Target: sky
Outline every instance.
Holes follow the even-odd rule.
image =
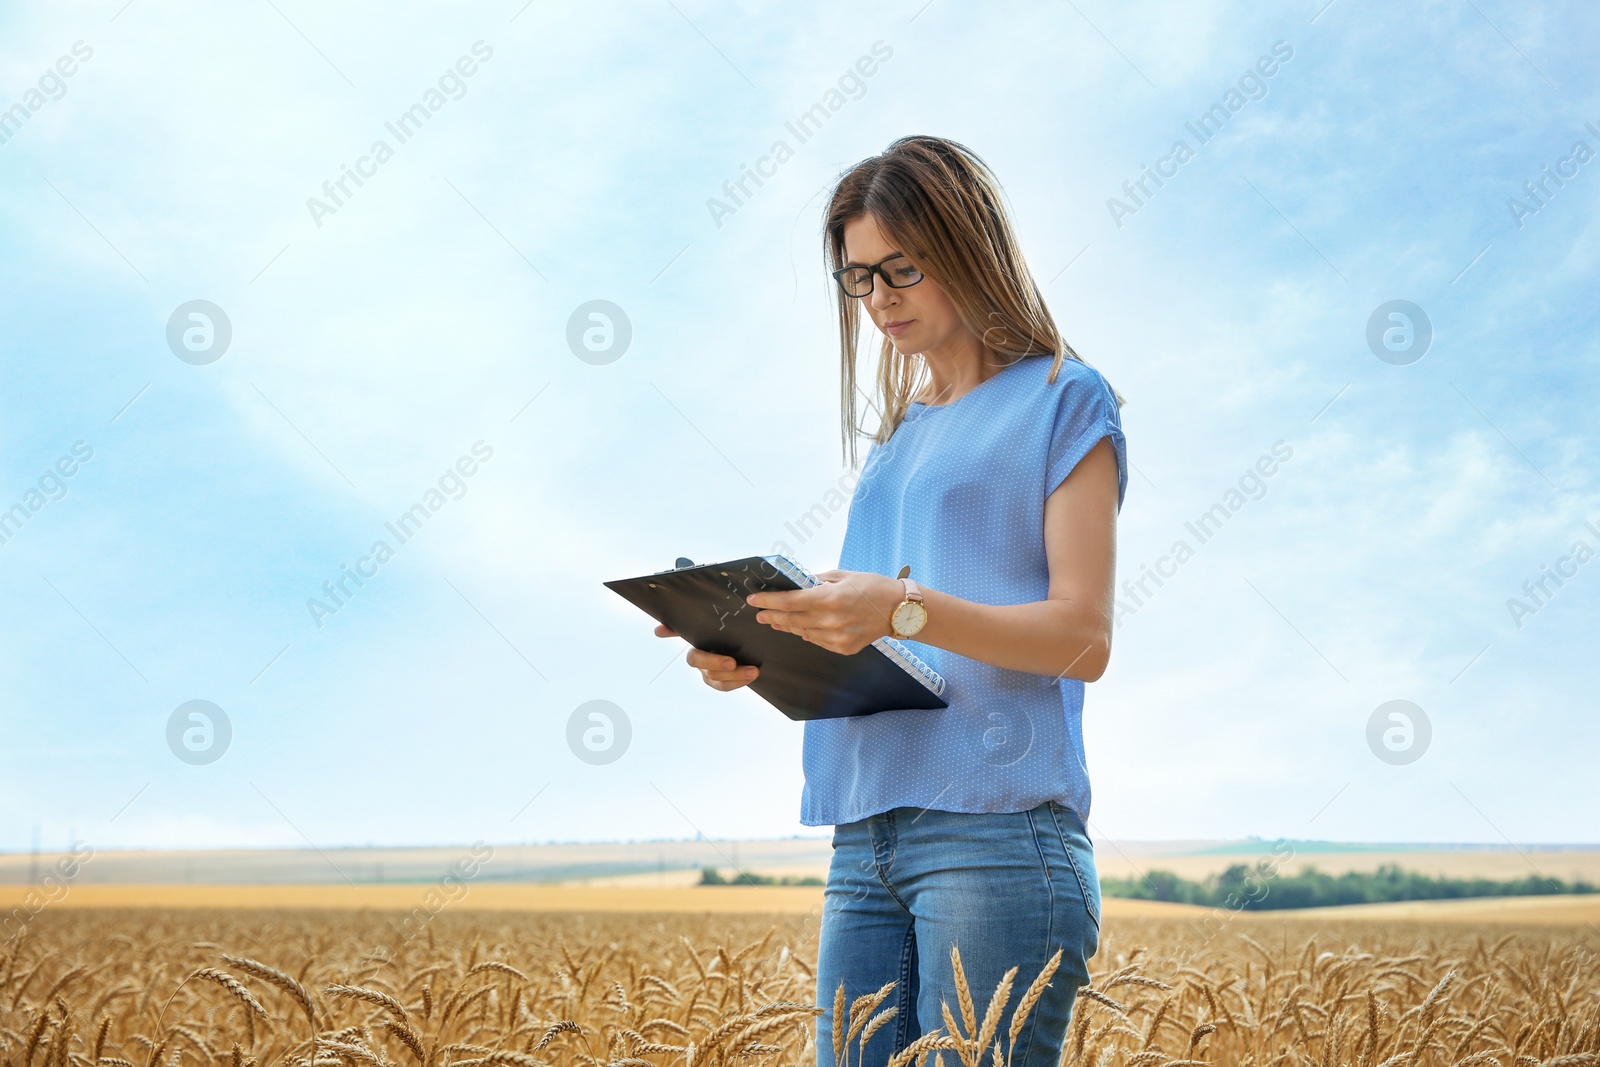
[[[785,548],[813,571],[836,566],[848,514],[839,508],[801,539],[789,527],[853,478],[839,447],[837,331],[819,230],[827,190],[845,169],[911,132],[951,137],[978,152],[1001,180],[1028,263],[1065,338],[1121,392],[1131,474],[1118,528],[1119,609],[1109,670],[1086,690],[1084,721],[1096,838],[1541,843],[1595,841],[1600,504],[1595,468],[1600,97],[1596,12],[1581,3],[1069,3],[722,4],[701,2],[318,5],[292,0],[231,4],[98,2],[0,8],[0,509],[0,737],[0,849],[304,846],[817,835],[799,824],[801,729],[751,692],[715,693],[603,580]],[[596,707],[611,715],[610,746],[597,756],[581,739]],[[1229,517],[1202,540],[1189,527],[1218,503]],[[804,141],[789,127],[820,103]]]

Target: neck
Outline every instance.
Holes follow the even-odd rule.
[[[960,341],[948,346],[926,350],[920,354],[929,371],[929,381],[923,392],[922,403],[936,405],[952,403],[1003,368],[996,354],[985,348],[977,338],[969,334]]]

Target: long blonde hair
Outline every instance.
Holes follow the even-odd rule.
[[[977,155],[961,144],[928,134],[898,138],[885,151],[855,164],[835,183],[825,216],[824,240],[831,271],[845,266],[844,227],[849,222],[870,213],[886,237],[949,295],[962,321],[1004,365],[1029,355],[1054,354],[1048,381],[1054,382],[1064,357],[1083,361],[1061,336],[1019,249],[997,179]],[[886,336],[880,346],[875,393],[882,402],[878,427],[871,435],[875,443],[886,442],[901,422],[914,393],[926,380],[927,367],[921,357],[900,354]],[[856,464],[856,437],[869,432],[858,424],[856,365],[862,303],[835,288],[840,326],[842,447],[851,468]]]

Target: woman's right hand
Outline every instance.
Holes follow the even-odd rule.
[[[730,691],[747,685],[757,677],[760,669],[754,666],[739,666],[733,658],[691,647],[686,656],[686,662],[701,671],[702,679],[709,686],[720,691]],[[658,624],[653,632],[659,637],[674,637],[680,635],[663,624]]]

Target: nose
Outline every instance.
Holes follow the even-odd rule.
[[[872,278],[873,288],[867,299],[875,310],[885,310],[898,304],[899,298],[895,290],[880,277],[875,274]]]

